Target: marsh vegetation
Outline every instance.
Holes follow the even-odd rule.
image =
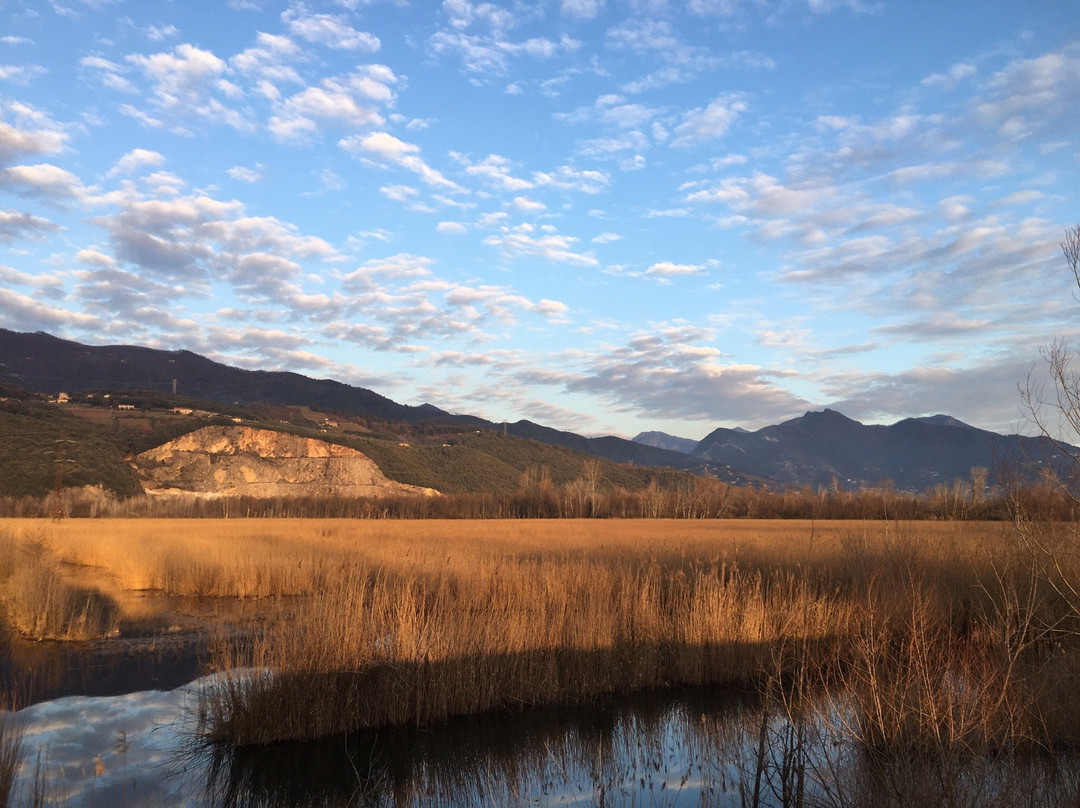
[[[1076,748],[1080,664],[1080,616],[1075,598],[1077,524],[1026,519],[1004,522],[575,520],[489,521],[199,520],[7,521],[2,528],[15,553],[41,546],[64,578],[88,568],[117,591],[160,590],[175,597],[249,604],[261,615],[243,631],[216,631],[206,665],[217,677],[203,689],[198,709],[201,734],[230,761],[288,742],[432,726],[474,715],[530,715],[538,708],[579,707],[687,687],[736,688],[757,700],[741,744],[743,764],[761,780],[742,795],[743,804],[989,804],[1052,768]],[[1076,789],[1056,776],[1040,794]],[[122,621],[124,601],[98,592]],[[10,587],[3,592],[10,616],[20,595]]]

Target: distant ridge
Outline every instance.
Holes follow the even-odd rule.
[[[91,346],[39,332],[26,333],[0,329],[0,381],[40,393],[77,392],[106,389],[170,392],[175,378],[179,394],[224,404],[266,404],[313,407],[325,411],[412,424],[432,422],[472,426],[500,431],[505,427],[472,415],[453,414],[428,403],[417,406],[403,405],[370,390],[327,379],[314,379],[297,373],[282,371],[253,371],[225,365],[186,350],[164,350],[128,345]],[[613,462],[672,468],[699,473],[711,473],[729,482],[747,482],[747,478],[707,460],[614,437],[589,438],[523,420],[506,425],[509,434],[582,451]]]
[[[222,364],[186,350],[169,351],[129,345],[90,346],[42,333],[23,333],[0,329],[0,369],[8,380],[33,391],[47,393],[88,391],[98,389],[137,390],[170,392],[176,379],[178,392],[191,397],[229,404],[264,403],[315,407],[349,413],[364,413],[380,418],[411,423],[434,418],[449,421],[469,421],[428,405],[413,407],[399,404],[372,391],[327,379],[314,379],[288,371],[251,371]]]
[[[863,424],[829,408],[752,432],[723,428],[715,429],[694,448],[692,455],[790,484],[818,486],[836,483],[845,488],[875,486],[887,480],[902,489],[916,491],[958,479],[970,479],[973,467],[988,470],[988,484],[995,484],[999,470],[1019,470],[1028,480],[1042,468],[1052,468],[1064,473],[1072,472],[1067,459],[1051,441],[1043,438],[1001,434],[979,429],[947,415],[905,419],[888,426]]]
[[[970,478],[973,468],[987,468],[992,486],[1000,469],[1020,470],[1021,479],[1032,479],[1042,468],[1074,473],[1056,445],[1045,439],[993,433],[969,425],[947,414],[905,419],[889,426],[865,425],[829,408],[751,432],[738,428],[718,428],[698,443],[661,432],[643,432],[632,441],[612,436],[590,438],[523,420],[499,425],[475,416],[450,413],[433,404],[405,406],[370,390],[327,379],[316,379],[286,371],[253,371],[225,365],[186,350],[169,351],[129,345],[91,346],[42,333],[21,333],[0,328],[0,390],[10,386],[50,394],[108,389],[171,392],[175,378],[179,394],[228,406],[234,403],[311,407],[330,413],[361,416],[391,424],[443,424],[495,431],[584,452],[615,463],[676,469],[715,476],[729,483],[804,486],[838,485],[849,489],[877,485],[887,480],[902,490],[921,491],[935,485]]]

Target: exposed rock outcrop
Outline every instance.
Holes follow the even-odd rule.
[[[357,450],[319,440],[263,429],[240,426],[208,426],[135,456],[134,463],[145,491],[155,495],[287,497],[316,496],[376,497],[397,494],[436,495],[436,491],[389,481],[370,458]]]

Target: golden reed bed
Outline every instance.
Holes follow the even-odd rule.
[[[576,703],[609,695],[678,685],[812,681],[832,691],[842,689],[866,710],[861,726],[868,744],[886,748],[910,742],[980,745],[1062,742],[1074,731],[1049,705],[1062,698],[1077,670],[1076,611],[1015,526],[1003,523],[599,520],[485,521],[201,520],[3,520],[0,530],[12,543],[35,543],[53,560],[101,568],[118,589],[157,589],[180,595],[269,599],[267,625],[259,635],[222,640],[213,661],[222,685],[206,692],[202,706],[205,731],[212,738],[240,745],[313,737],[361,728],[439,720],[447,716],[547,703]],[[285,595],[293,606],[286,617],[269,607]],[[1044,525],[1040,537],[1063,529]]]
[[[625,561],[754,563],[770,566],[858,563],[865,558],[914,552],[945,565],[965,565],[1011,539],[1012,526],[1003,523],[769,520],[440,520],[379,521],[323,519],[132,519],[66,520],[57,524],[39,519],[0,519],[0,534],[43,542],[62,560],[103,568],[126,590],[158,589],[174,594],[256,597],[314,592],[329,569],[356,562],[402,570],[451,572],[466,576],[476,563],[503,560],[564,560],[572,558],[603,564]]]

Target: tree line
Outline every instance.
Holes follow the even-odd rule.
[[[1080,518],[1080,502],[1062,482],[1050,477],[1034,482],[1014,482],[987,489],[985,469],[973,469],[971,479],[938,484],[919,493],[896,490],[889,482],[850,491],[838,485],[791,488],[733,485],[713,478],[658,474],[644,486],[631,489],[604,481],[601,464],[589,460],[578,478],[562,484],[554,483],[546,466],[525,469],[514,492],[478,491],[429,496],[407,494],[365,498],[337,496],[306,496],[263,498],[241,496],[215,498],[142,496],[120,498],[99,488],[68,488],[58,504],[54,496],[0,497],[0,517],[66,517],[259,518],[460,519],[649,518],[688,519],[751,518],[780,519],[993,520],[1013,520],[1019,515],[1042,519],[1073,521]]]

